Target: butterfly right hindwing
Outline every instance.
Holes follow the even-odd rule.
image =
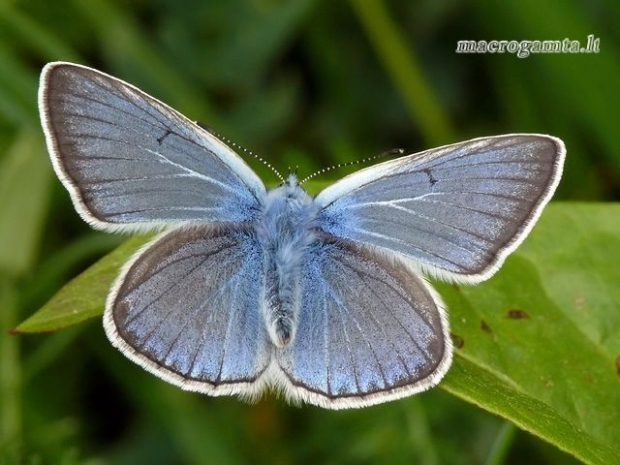
[[[309,251],[301,274],[300,292],[301,297],[296,336],[290,346],[278,351],[276,357],[284,375],[285,390],[292,397],[328,408],[338,409],[364,406],[402,397],[424,390],[436,384],[446,372],[451,362],[451,342],[441,300],[422,279],[401,262],[372,248],[357,245],[325,236],[326,241]]]

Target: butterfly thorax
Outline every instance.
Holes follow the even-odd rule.
[[[266,270],[264,288],[266,305],[263,309],[263,315],[268,332],[273,343],[278,347],[283,347],[293,339],[298,305],[299,278],[307,248],[315,239],[313,231],[316,215],[316,208],[312,199],[303,189],[294,175],[289,175],[288,179],[280,186],[268,192],[264,204],[262,214],[256,229],[257,237],[264,250],[264,269]]]

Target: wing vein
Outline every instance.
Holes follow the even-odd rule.
[[[425,325],[431,333],[434,329],[425,319],[422,315],[411,303],[407,295],[403,293],[398,289],[394,288],[391,284],[382,279],[377,276],[373,276],[361,270],[352,267],[351,265],[341,262],[342,265],[350,269],[360,277],[364,276],[366,279],[362,281],[374,280],[382,284],[391,290],[409,305],[412,310],[418,315],[420,319]],[[374,296],[378,299],[393,317],[394,319],[409,337],[414,345],[418,348],[419,352],[429,361],[430,359],[422,348],[412,335],[406,328],[401,321],[397,318],[393,312],[389,311],[389,308],[376,292],[375,288],[371,284],[367,287]],[[405,370],[410,374],[406,366],[405,364]]]

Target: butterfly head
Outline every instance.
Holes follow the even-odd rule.
[[[283,183],[280,185],[278,190],[281,190],[285,197],[292,198],[300,197],[300,193],[305,193],[305,191],[301,185],[299,180],[297,176],[297,169],[293,170],[289,170],[289,172]]]

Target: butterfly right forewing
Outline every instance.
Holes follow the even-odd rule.
[[[481,138],[433,149],[376,165],[349,175],[320,193],[315,200],[321,209],[320,227],[334,236],[378,247],[411,259],[421,271],[456,282],[478,282],[487,278],[497,271],[508,254],[516,248],[529,232],[557,186],[561,175],[565,152],[563,141],[551,136],[532,134],[514,134]]]

